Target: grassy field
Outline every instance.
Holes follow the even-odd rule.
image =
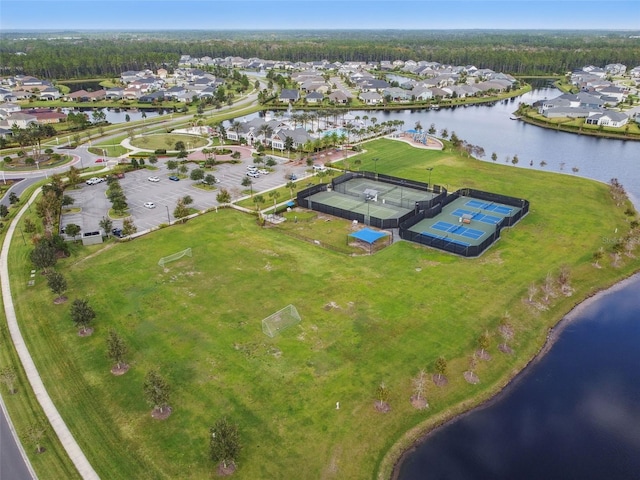
[[[175,146],[178,141],[184,142],[186,148],[191,149],[201,147],[207,145],[207,139],[195,135],[169,134],[164,133],[159,135],[143,135],[131,139],[131,144],[136,147],[148,150],[164,149],[169,150],[175,150]]]
[[[271,229],[260,229],[253,216],[225,209],[129,242],[74,248],[73,255],[56,266],[68,278],[68,298],[87,298],[98,314],[93,337],[79,338],[69,316],[69,304],[53,306],[53,296],[40,276],[35,287],[27,287],[29,247],[15,240],[11,252],[12,285],[23,333],[51,395],[95,468],[104,479],[157,478],[211,478],[213,466],[207,457],[208,427],[222,415],[239,424],[243,446],[235,478],[368,478],[388,474],[395,453],[422,429],[494,393],[537,352],[551,326],[579,300],[637,270],[640,260],[624,256],[617,269],[606,255],[599,270],[592,266],[592,255],[609,238],[628,231],[629,218],[612,201],[605,185],[579,178],[464,159],[447,152],[418,151],[400,142],[380,140],[366,144],[361,169],[372,169],[376,157],[378,172],[426,181],[431,166],[433,182],[455,188],[470,187],[530,199],[531,213],[479,259],[464,259],[401,241],[370,256],[354,257],[323,249]],[[164,422],[153,421],[142,394],[143,376],[151,367],[158,367],[172,386],[173,415]],[[570,298],[557,294],[543,311],[524,303],[530,283],[541,285],[549,272],[556,277],[561,264],[569,267],[575,292]],[[410,405],[411,379],[423,368],[432,373],[435,359],[442,355],[449,361],[448,387],[427,386],[428,410],[417,411]],[[123,377],[112,377],[105,354],[106,331],[113,326],[129,344],[131,370]],[[271,340],[261,332],[261,319],[292,302],[303,317],[301,323]],[[478,365],[479,385],[468,385],[461,376],[482,332],[490,331],[492,361]],[[515,332],[513,357],[498,353],[497,325],[508,310]],[[372,407],[380,381],[389,386],[392,411],[381,415]],[[159,258],[191,246],[194,256],[167,265],[166,272],[156,265]]]

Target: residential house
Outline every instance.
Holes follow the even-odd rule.
[[[66,121],[67,115],[52,109],[47,108],[43,108],[39,109],[30,109],[23,112],[36,117],[36,122],[40,124],[49,124],[60,123]]]
[[[298,90],[290,89],[282,89],[279,96],[279,101],[284,102],[290,102],[292,103],[298,101],[300,98],[300,94]]]
[[[306,143],[314,140],[308,132],[300,126],[299,128],[293,129],[284,128],[280,129],[272,136],[271,141],[272,148],[284,151],[287,138],[291,138],[293,148],[296,149],[300,148]]]
[[[366,91],[368,92],[363,92],[357,97],[367,105],[375,105],[383,103],[383,96],[378,93],[374,91],[372,92]]]
[[[29,124],[33,123],[37,123],[37,118],[33,115],[20,112],[13,112],[8,115],[3,123],[4,124],[8,125],[8,129],[14,126],[14,125],[22,129],[27,128]]]
[[[56,88],[52,87],[47,87],[40,91],[39,98],[42,100],[49,101],[56,100],[60,98],[61,98],[61,93]]]
[[[619,128],[627,124],[629,119],[629,118],[625,113],[606,110],[607,111],[596,113],[592,113],[585,119],[585,123],[588,124],[602,126],[607,126]]]
[[[328,95],[328,98],[331,103],[338,104],[347,104],[349,101],[351,97],[347,95],[341,90],[337,90]]]
[[[119,100],[123,98],[124,94],[124,89],[120,87],[114,87],[116,88],[111,88],[106,90],[105,94],[105,98],[108,100]]]
[[[315,91],[312,92],[306,95],[305,99],[307,103],[312,104],[322,103],[324,96],[322,93]]]

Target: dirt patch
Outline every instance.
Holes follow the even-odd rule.
[[[480,380],[476,373],[471,371],[465,371],[463,375],[466,381],[471,384],[476,384],[480,382]]]
[[[501,343],[503,344],[499,344],[498,347],[499,351],[506,354],[511,355],[515,352],[514,351],[510,346],[505,343]]]
[[[234,462],[230,463],[225,467],[223,463],[221,463],[223,462],[219,463],[217,468],[216,471],[217,476],[229,476],[235,473],[237,467],[236,466]]]
[[[484,361],[490,361],[492,357],[491,356],[486,350],[484,350],[480,349],[482,350],[477,350],[475,353],[476,358],[477,358]]]
[[[94,330],[93,328],[85,328],[87,329],[82,329],[78,331],[78,336],[82,337],[86,337],[91,336]]]
[[[54,299],[54,304],[59,305],[65,303],[68,299],[69,298],[65,296],[61,296]]]
[[[442,387],[447,385],[448,384],[448,380],[446,376],[437,374],[433,375],[432,379],[434,384],[439,387]]]
[[[390,406],[387,402],[377,400],[374,402],[374,406],[375,410],[381,413],[387,413],[391,411],[391,407]]]
[[[169,406],[164,408],[162,411],[161,409],[157,407],[152,410],[151,414],[152,418],[156,419],[157,420],[164,420],[168,418],[171,414],[172,412],[172,407]]]
[[[425,409],[429,407],[428,403],[424,397],[418,398],[416,398],[418,397],[414,395],[409,398],[413,407],[419,410],[421,410]]]
[[[324,305],[324,310],[329,311],[333,309],[339,309],[340,307],[338,304],[332,301]]]
[[[124,374],[129,370],[130,366],[128,364],[124,364],[120,366],[115,366],[110,370],[112,374],[116,376],[120,376]]]
[[[498,330],[500,334],[505,340],[509,340],[513,339],[514,335],[514,331],[512,326],[507,324],[503,325],[499,325]]]

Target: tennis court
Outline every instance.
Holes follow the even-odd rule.
[[[433,229],[451,233],[476,240],[482,237],[486,233],[482,231],[470,228],[459,225],[452,224],[443,221],[439,221],[432,225]]]
[[[398,218],[407,213],[409,210],[389,204],[383,204],[379,202],[368,201],[363,197],[356,197],[329,191],[323,191],[307,197],[312,202],[321,203],[329,206],[362,214],[367,216],[385,219]]]
[[[479,200],[472,199],[467,201],[465,205],[469,207],[494,212],[506,216],[510,215],[515,209],[501,204],[496,204],[492,202],[487,203]]]
[[[431,199],[436,195],[432,192],[422,190],[418,190],[405,185],[397,185],[365,178],[355,178],[345,182],[341,183],[335,186],[335,191],[347,195],[364,199],[369,198],[378,203],[389,204],[409,210],[413,209],[416,202],[427,201]]]
[[[480,244],[495,233],[498,224],[507,216],[515,214],[520,208],[501,204],[495,202],[491,203],[466,196],[462,196],[443,207],[441,213],[432,218],[425,218],[414,225],[408,230],[430,237],[439,239],[445,242],[463,246],[475,246]]]
[[[462,217],[464,215],[470,215],[472,218],[474,220],[490,224],[497,224],[504,217],[499,217],[491,215],[487,215],[480,212],[458,208],[450,214],[458,218]]]

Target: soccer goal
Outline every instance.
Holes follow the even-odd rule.
[[[288,305],[288,306],[263,319],[262,324],[263,333],[272,338],[276,336],[280,332],[300,322],[301,318],[296,308],[292,305]]]
[[[188,248],[184,250],[165,257],[163,257],[158,261],[158,265],[162,267],[164,267],[166,264],[179,259],[185,256],[192,257],[192,252],[191,248]]]

